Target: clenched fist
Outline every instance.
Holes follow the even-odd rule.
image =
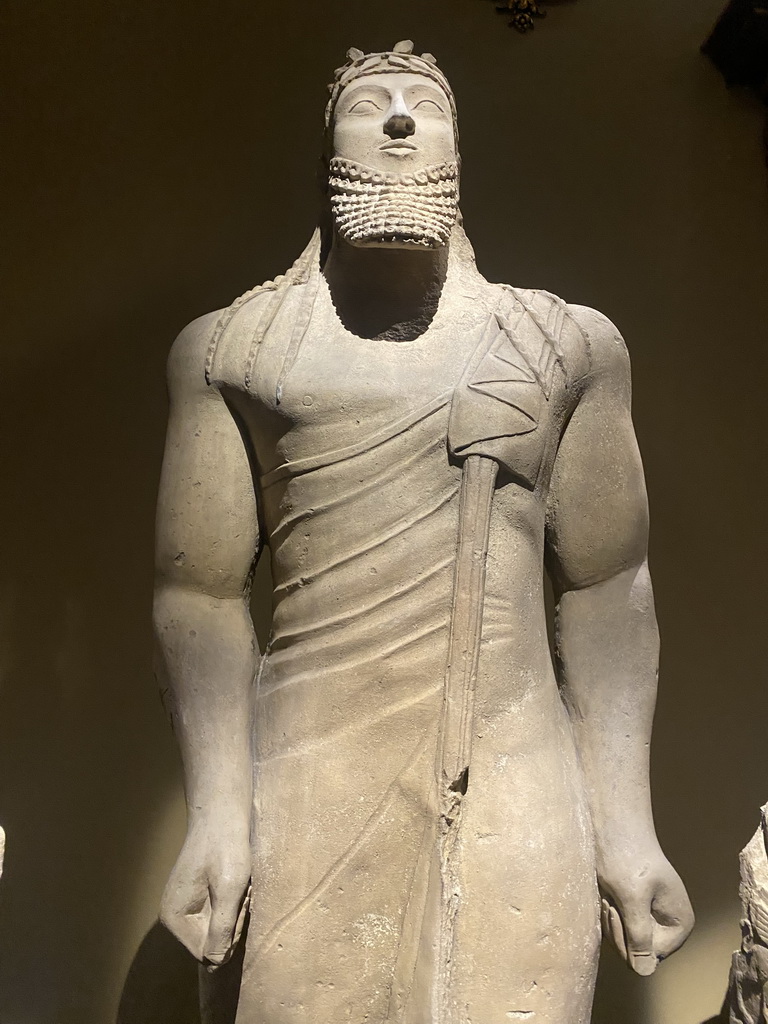
[[[654,972],[659,962],[674,952],[685,942],[694,925],[694,914],[684,886],[679,876],[655,842],[645,848],[634,851],[612,866],[602,865],[598,872],[602,901],[602,927],[604,936],[612,941],[622,957],[637,974],[647,976]]]
[[[249,839],[246,829],[227,831],[201,821],[191,827],[162,896],[160,918],[163,923],[196,959],[212,968],[218,967],[229,960],[239,940],[246,917],[251,868]]]

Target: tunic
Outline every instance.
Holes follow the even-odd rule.
[[[307,285],[294,286],[255,354],[251,350],[262,309],[243,307],[218,346],[213,375],[240,418],[253,453],[261,520],[274,580],[272,630],[254,689],[254,889],[237,1024],[504,1024],[511,1019],[580,1024],[588,1020],[598,928],[592,840],[577,758],[552,671],[543,613],[543,495],[570,405],[558,338],[567,325],[562,302],[542,293],[518,293],[488,285],[444,304],[427,332],[412,342],[360,339],[343,328],[322,282],[309,327],[285,377],[286,352],[307,302]],[[460,448],[469,452],[479,436],[502,465],[492,513],[471,771],[457,848],[456,900],[444,891],[436,771],[459,520]],[[440,952],[440,932],[451,904],[449,963]],[[243,368],[250,357],[254,367],[249,388],[243,388]],[[496,339],[473,367],[483,335]],[[469,399],[485,402],[477,416],[464,409]]]

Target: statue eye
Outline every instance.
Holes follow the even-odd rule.
[[[443,108],[440,104],[433,100],[429,99],[423,99],[414,105],[414,109],[417,109],[426,105],[428,105],[433,108],[441,112],[444,112]]]
[[[358,112],[361,113],[369,113],[375,110],[382,110],[372,99],[362,99],[353,104],[348,113]]]

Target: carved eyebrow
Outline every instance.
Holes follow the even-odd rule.
[[[440,103],[436,97],[423,96],[415,99],[410,103],[412,109],[417,109],[423,104],[430,103],[442,112],[445,112],[446,108],[444,103]]]
[[[345,92],[344,98],[347,109],[360,100],[365,99],[370,99],[374,96],[388,104],[391,100],[391,95],[388,89],[382,86],[371,83],[362,83],[358,85],[349,87]]]
[[[443,91],[426,84],[420,84],[409,86],[405,91],[407,100],[414,103],[426,99],[430,100],[436,103],[444,110],[448,109],[449,105],[449,101]]]
[[[359,106],[364,103],[370,103],[378,110],[384,110],[387,104],[381,105],[371,96],[362,96],[357,99],[353,99],[347,107],[347,112],[352,112]]]

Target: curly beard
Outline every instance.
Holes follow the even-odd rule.
[[[458,166],[454,163],[437,164],[411,173],[380,172],[349,160],[333,157],[329,167],[329,195],[335,225],[341,237],[355,246],[373,245],[436,249],[446,245],[458,216]]]

